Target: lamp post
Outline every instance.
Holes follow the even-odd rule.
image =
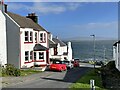
[[[94,35],[89,35],[93,37],[93,44],[94,56],[93,55],[94,61],[94,70],[95,68],[95,35],[93,34]]]

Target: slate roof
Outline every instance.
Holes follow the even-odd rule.
[[[57,47],[57,44],[53,43],[50,39],[49,41],[49,48]]]
[[[40,44],[36,44],[34,47],[34,51],[45,51],[49,49],[45,47]]]
[[[35,30],[41,30],[39,31],[43,30],[41,31],[47,31],[45,29],[38,24],[33,21],[32,19],[21,16],[20,15],[9,12],[7,12],[8,15],[19,25],[20,25],[21,28],[33,28]]]
[[[60,46],[66,46],[66,44],[62,41],[56,38],[53,38],[53,40],[57,45],[59,42]]]
[[[112,45],[114,46],[117,46],[117,43],[120,43],[120,40],[116,42]]]

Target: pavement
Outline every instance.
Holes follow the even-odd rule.
[[[0,76],[1,80],[2,87],[15,86],[13,85],[19,84],[25,82],[29,82],[30,81],[37,80],[40,76],[43,77],[41,76],[46,76],[46,77],[54,73],[55,72],[51,73],[53,72],[49,73],[48,71],[44,71],[46,72],[41,72],[36,74],[32,74],[27,76],[25,76],[13,77],[15,76],[11,77],[13,76],[7,77],[1,77]]]

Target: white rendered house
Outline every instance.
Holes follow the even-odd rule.
[[[28,14],[28,16],[24,17],[17,14],[12,13],[7,11],[7,7],[6,5],[4,12],[3,10],[4,16],[1,11],[0,14],[0,31],[4,33],[0,33],[0,37],[3,39],[0,39],[0,43],[4,44],[0,47],[1,49],[5,48],[3,51],[1,50],[0,53],[5,53],[3,54],[2,55],[2,59],[3,57],[5,62],[1,61],[5,64],[13,64],[18,68],[29,68],[35,66],[45,67],[48,63],[49,65],[49,54],[48,37],[48,32],[42,27],[37,23],[37,15],[36,17],[35,13]],[[5,61],[6,59],[7,61],[7,62]],[[7,48],[4,47],[6,46]],[[7,44],[6,42],[7,40]],[[6,53],[7,51],[7,55]]]
[[[72,51],[71,42],[67,42],[69,43],[67,45],[57,37],[55,38],[54,39],[51,33],[49,33],[49,55],[50,59],[56,59],[63,60],[67,59],[68,60],[72,60]]]
[[[4,10],[3,12],[2,7],[0,3],[0,63],[2,66],[6,64],[7,64],[7,47],[6,34],[6,19],[4,15]]]
[[[115,43],[114,42],[113,49],[113,60],[115,60],[116,67],[120,72],[120,51],[119,53],[120,49],[120,41],[119,41]]]

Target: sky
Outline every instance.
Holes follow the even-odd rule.
[[[96,37],[113,38],[117,38],[118,36],[118,3],[116,2],[9,2],[8,5],[8,11],[18,14],[22,16],[26,16],[29,13],[35,12],[39,19],[39,24],[43,27],[48,31],[50,32],[55,36],[57,36],[63,39],[67,38],[71,38],[76,37],[76,38],[81,37],[90,37],[90,35],[95,34]]]

